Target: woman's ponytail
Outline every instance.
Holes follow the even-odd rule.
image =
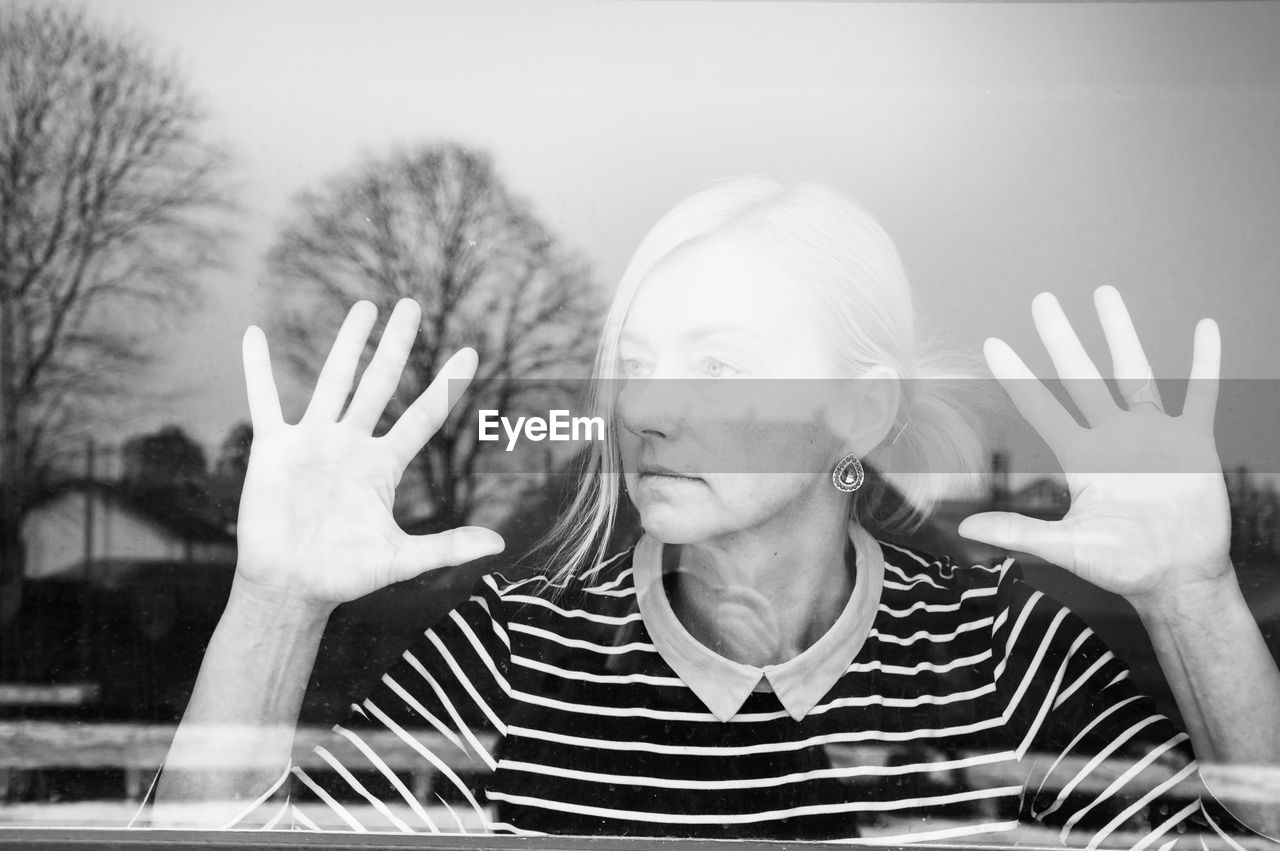
[[[989,463],[989,435],[1003,398],[978,356],[930,342],[915,353],[915,363],[903,380],[898,421],[881,444],[866,460],[876,472],[881,490],[886,479],[901,498],[890,498],[883,492],[869,494],[856,507],[861,522],[892,532],[910,532],[921,525],[941,499],[975,494],[984,482]]]

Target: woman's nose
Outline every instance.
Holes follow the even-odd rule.
[[[686,383],[676,379],[646,377],[626,379],[617,398],[617,410],[619,421],[625,429],[638,436],[661,437],[673,437],[681,431],[686,419],[687,411],[682,403],[679,385]]]

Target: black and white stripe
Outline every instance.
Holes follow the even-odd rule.
[[[495,574],[482,580],[472,598],[423,635],[334,735],[348,744],[323,755],[333,771],[294,769],[288,814],[282,817],[280,795],[265,795],[236,825],[314,825],[317,807],[353,829],[402,832],[450,829],[428,818],[425,806],[446,801],[489,829],[503,832],[858,840],[861,825],[877,813],[903,817],[914,811],[958,813],[964,826],[909,832],[877,841],[926,841],[1001,834],[1032,818],[1060,829],[1063,841],[1097,847],[1124,837],[1141,848],[1181,847],[1199,830],[1216,839],[1229,817],[1197,798],[1198,778],[1187,738],[1135,691],[1122,664],[1079,618],[1022,582],[1013,563],[965,568],[886,543],[884,588],[871,633],[844,676],[803,720],[794,721],[769,692],[754,692],[730,721],[720,723],[662,659],[638,614],[629,553],[561,587],[539,578],[511,584]],[[408,774],[398,774],[358,737],[364,726],[393,733],[437,772],[436,801],[412,801]],[[444,760],[423,743],[423,730],[449,752]],[[369,789],[376,779],[387,792],[381,801]],[[897,754],[887,762],[859,754]]]

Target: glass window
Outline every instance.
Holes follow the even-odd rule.
[[[300,830],[340,834],[321,843],[408,842],[401,833],[484,849],[538,834],[609,837],[621,847],[659,837],[1096,847],[1269,846],[1280,806],[1280,469],[1276,378],[1280,199],[1280,10],[1270,4],[618,3],[263,4],[247,9],[123,1],[83,10],[47,1],[0,11],[0,731],[0,842],[291,844]]]

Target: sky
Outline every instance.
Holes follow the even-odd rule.
[[[862,201],[899,245],[927,327],[975,349],[987,335],[1005,338],[1036,370],[1049,371],[1030,318],[1030,299],[1041,290],[1056,293],[1100,363],[1107,359],[1090,300],[1095,286],[1112,283],[1124,294],[1157,375],[1186,375],[1195,321],[1212,315],[1223,329],[1225,377],[1280,379],[1280,238],[1280,3],[1004,4],[634,0],[325,2],[293,0],[100,0],[86,7],[92,19],[141,36],[176,64],[209,113],[206,131],[235,153],[234,180],[241,206],[229,264],[205,277],[205,302],[160,341],[166,356],[146,386],[178,394],[163,405],[139,408],[126,433],[176,422],[212,448],[247,411],[238,353],[248,323],[269,324],[263,296],[263,257],[298,192],[399,145],[456,139],[491,151],[499,172],[569,246],[587,259],[601,288],[610,290],[644,231],[674,202],[714,179],[748,172],[823,179]],[[1277,420],[1254,416],[1236,422],[1245,443],[1269,440]],[[305,407],[305,389],[281,380],[286,413]]]

